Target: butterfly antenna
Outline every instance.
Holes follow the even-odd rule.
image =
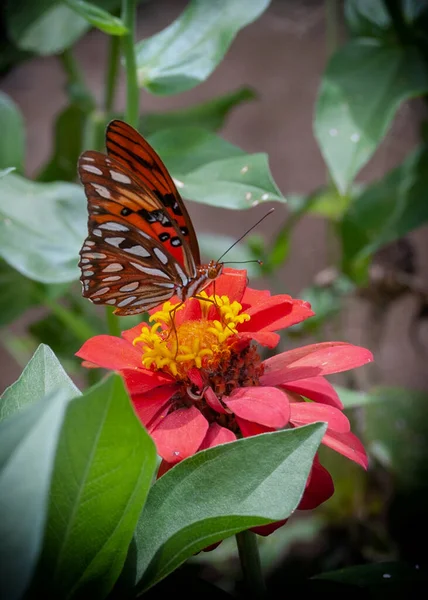
[[[217,263],[220,262],[223,257],[249,233],[256,227],[268,216],[273,212],[274,212],[275,208],[272,208],[261,218],[254,224],[243,234],[217,259]]]

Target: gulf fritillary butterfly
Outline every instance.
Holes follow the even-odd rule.
[[[170,175],[157,153],[137,131],[123,121],[115,120],[107,126],[106,137],[107,155],[96,151],[86,151],[80,157],[78,166],[80,178],[84,186],[88,202],[88,235],[80,252],[81,279],[84,296],[94,302],[116,307],[114,314],[129,315],[149,310],[168,300],[175,295],[183,302],[201,291],[220,275],[224,264],[216,261],[201,266],[198,241],[189,215]]]

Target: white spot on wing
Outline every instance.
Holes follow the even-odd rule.
[[[149,251],[144,248],[143,246],[137,245],[132,247],[123,249],[127,252],[134,255],[139,256],[146,258],[151,256]]]
[[[162,271],[158,269],[154,268],[146,267],[139,265],[138,263],[130,262],[130,263],[133,267],[146,274],[164,278],[169,279],[170,279],[170,277]]]
[[[118,307],[122,307],[126,306],[134,301],[138,297],[134,296],[129,296],[131,297],[126,298],[118,303],[117,305]]]
[[[106,294],[110,289],[110,287],[103,287],[105,288],[101,288],[94,293],[93,296],[100,296]]]
[[[90,262],[89,258],[82,258],[80,262],[82,263],[80,264],[86,264],[90,263]]]
[[[125,232],[130,231],[128,227],[119,223],[113,222],[107,222],[99,226],[99,228],[104,230],[111,231],[120,231]]]
[[[94,235],[98,237],[102,237],[102,233],[100,229],[96,228],[92,230],[93,235]]]
[[[184,187],[184,183],[181,181],[177,179],[173,178],[173,180],[174,182],[177,187],[178,188],[182,188]]]
[[[181,279],[183,286],[185,286],[188,284],[189,280],[185,273],[184,272],[181,267],[178,263],[175,263],[174,266],[178,274]]]
[[[108,282],[117,281],[121,279],[121,276],[111,276],[109,277],[103,278],[102,282]]]
[[[157,257],[164,265],[168,263],[168,258],[166,254],[159,248],[155,247],[153,250],[153,252]]]
[[[130,178],[126,175],[122,173],[112,170],[110,170],[110,175],[113,180],[121,183],[130,184],[132,183]]]
[[[105,198],[108,199],[111,197],[110,191],[104,186],[101,185],[96,183],[91,182],[92,187],[93,187],[100,196]]]
[[[120,243],[121,243],[126,239],[123,237],[108,237],[110,238],[105,238],[105,242],[117,248],[119,247]]]
[[[120,288],[120,292],[130,292],[134,291],[139,287],[139,283],[137,282],[133,282],[123,286]]]
[[[95,244],[95,242],[91,240],[86,240],[85,244],[88,246],[94,246]]]
[[[93,157],[85,156],[84,155],[83,160],[84,160],[88,162],[95,162],[95,159]]]
[[[87,172],[93,173],[97,175],[102,175],[102,170],[92,165],[82,165],[82,169]]]
[[[90,259],[104,259],[108,257],[103,253],[91,252],[90,253],[83,255],[86,257]]]
[[[111,298],[113,299],[106,300],[105,304],[113,305],[116,304],[116,298]]]
[[[112,272],[117,272],[122,270],[123,268],[123,266],[119,263],[112,263],[103,269],[103,272],[107,273]]]
[[[88,277],[89,277],[93,275],[94,275],[94,271],[89,270],[87,271],[83,271],[83,276]]]

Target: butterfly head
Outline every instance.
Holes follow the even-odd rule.
[[[206,273],[207,277],[211,280],[215,280],[221,273],[223,269],[224,263],[216,262],[218,261],[211,260],[207,265],[203,267]]]

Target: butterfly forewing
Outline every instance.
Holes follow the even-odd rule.
[[[178,226],[159,205],[158,197],[129,171],[113,158],[94,151],[84,152],[79,161],[79,173],[87,194],[89,215],[88,226],[89,234],[80,252],[81,258],[79,265],[82,270],[83,295],[95,302],[115,306],[117,314],[126,315],[148,310],[171,298],[177,289],[187,285],[196,272],[196,266],[191,255],[189,265],[180,263],[165,244],[164,233],[177,234]]]
[[[106,134],[106,145],[109,156],[117,161],[127,170],[131,172],[142,187],[148,188],[158,200],[161,208],[171,221],[176,222],[178,230],[176,235],[166,239],[166,233],[164,243],[171,253],[185,268],[189,269],[192,262],[200,265],[200,257],[199,248],[195,232],[190,217],[173,181],[161,159],[154,150],[137,131],[122,121],[114,120],[109,124]]]

